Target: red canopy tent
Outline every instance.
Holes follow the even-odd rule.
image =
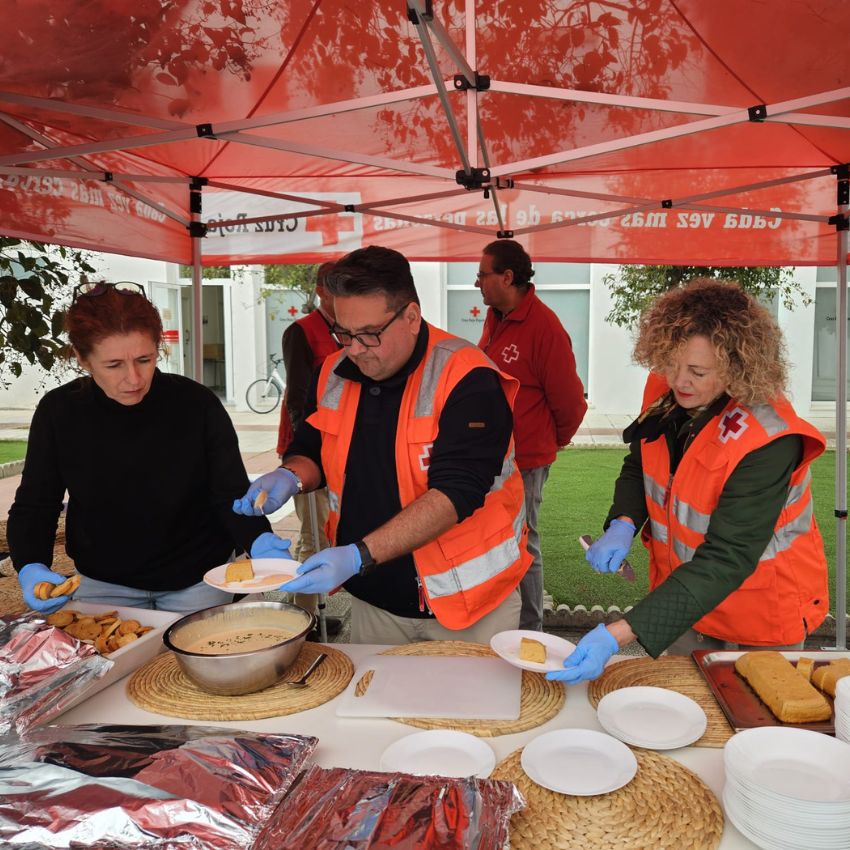
[[[850,5],[829,0],[627,0],[619,3],[560,0],[395,0],[357,4],[328,0],[15,0],[0,63],[0,232],[36,240],[194,264],[197,284],[202,264],[328,260],[363,244],[388,244],[413,259],[476,260],[485,241],[510,233],[523,241],[535,260],[637,263],[839,265],[839,328],[846,319],[847,216],[850,186]],[[845,513],[846,339],[840,333],[837,402],[838,510]],[[200,326],[195,328],[196,364],[202,363]],[[844,562],[843,520],[839,525],[840,562]],[[846,597],[842,565],[838,601]]]

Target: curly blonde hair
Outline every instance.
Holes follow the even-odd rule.
[[[781,333],[768,311],[735,283],[699,278],[659,296],[641,315],[634,353],[635,361],[653,371],[662,372],[673,360],[680,348],[693,336],[705,336],[713,346],[722,380],[729,395],[745,404],[752,405],[767,402],[783,395],[787,381],[787,364],[784,344]]]

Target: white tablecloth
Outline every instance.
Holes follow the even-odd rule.
[[[320,741],[313,758],[321,767],[344,767],[377,770],[382,752],[393,742],[419,730],[415,727],[387,719],[338,718],[335,713],[336,699],[316,708],[288,716],[242,721],[195,721],[151,713],[136,706],[126,697],[126,677],[66,712],[53,722],[59,724],[105,723],[138,724],[199,724],[259,731],[293,733],[316,736]],[[574,727],[603,731],[587,698],[587,686],[581,684],[568,687],[565,706],[553,719],[542,725],[526,732],[484,739],[493,747],[499,761],[526,744],[539,734],[555,729]],[[665,753],[690,769],[702,779],[720,800],[724,781],[722,748],[687,747]],[[720,846],[721,850],[751,850],[756,847],[727,821]],[[375,645],[333,644],[334,648],[347,653],[356,666],[361,659],[387,648]]]

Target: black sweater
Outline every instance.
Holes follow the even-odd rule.
[[[67,490],[66,550],[83,576],[150,591],[177,590],[196,584],[207,570],[226,561],[234,550],[248,549],[258,535],[271,529],[266,519],[240,516],[231,511],[233,499],[244,495],[249,483],[239,452],[236,434],[224,407],[210,390],[190,379],[156,371],[150,391],[138,405],[125,406],[108,398],[89,377],[77,379],[46,394],[34,412],[22,480],[9,515],[8,541],[16,570],[33,561],[51,565],[57,519]]]

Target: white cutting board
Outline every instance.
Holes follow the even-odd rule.
[[[407,656],[375,655],[363,660],[357,667],[355,674],[337,704],[336,715],[348,717],[395,717],[500,719],[511,720],[519,718],[522,671],[498,658],[482,657]],[[362,697],[355,694],[357,684],[368,670],[373,671],[372,680]]]

